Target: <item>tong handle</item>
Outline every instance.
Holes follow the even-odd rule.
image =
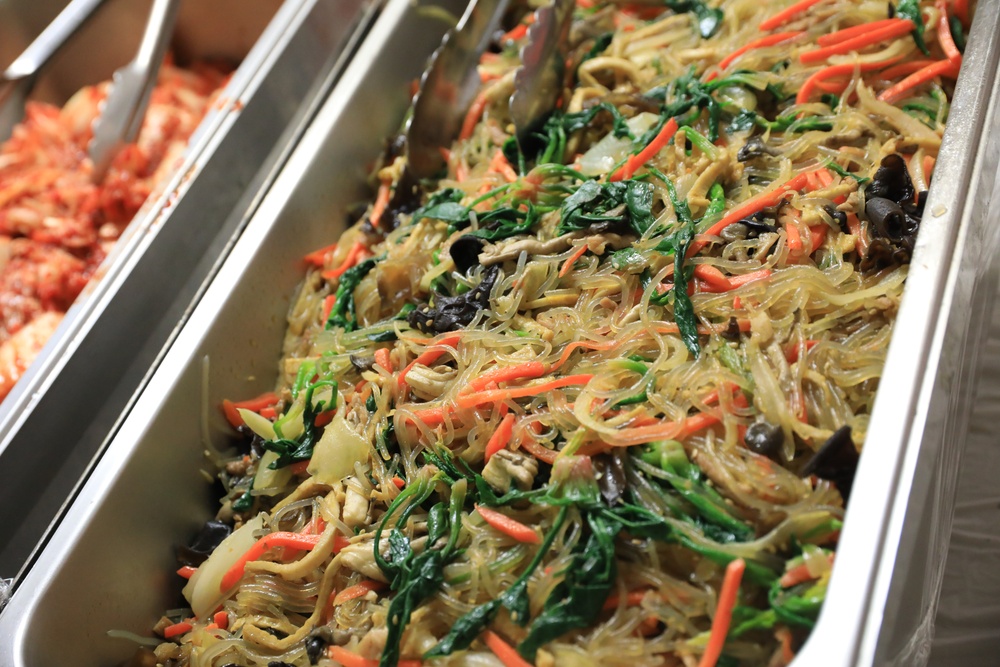
[[[77,31],[106,0],[72,0],[43,31],[4,72],[3,78],[9,80],[33,77]]]
[[[156,84],[157,76],[160,64],[165,56],[172,35],[181,0],[154,0],[146,27],[137,53],[131,65],[142,73],[141,89],[136,97],[130,121],[122,138],[125,143],[131,143],[136,139],[143,120],[151,93]]]

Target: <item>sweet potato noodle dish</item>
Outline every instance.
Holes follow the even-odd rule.
[[[28,102],[25,119],[0,149],[0,399],[6,396],[62,320],[65,313],[158,182],[162,181],[175,167],[188,139],[209,107],[211,95],[225,80],[222,71],[204,66],[191,71],[165,65],[151,98],[148,113],[136,144],[128,146],[116,158],[102,184],[91,183],[91,163],[87,155],[93,121],[106,94],[108,83],[82,88],[61,109],[45,103]]]
[[[447,171],[401,206],[387,206],[403,161],[393,140],[374,175],[379,197],[335,245],[308,254],[305,282],[293,305],[275,393],[222,406],[239,434],[236,453],[213,457],[226,492],[219,515],[180,554],[188,608],[170,612],[158,623],[157,661],[172,665],[568,665],[786,665],[808,636],[823,602],[849,492],[907,273],[968,27],[967,3],[808,0],[794,4],[749,0],[608,6],[581,0],[575,10],[570,63],[559,108],[520,148],[513,140],[508,103],[529,13],[513,17],[479,66],[483,87],[447,157]]]

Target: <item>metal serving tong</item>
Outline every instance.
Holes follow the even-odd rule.
[[[8,139],[14,127],[23,118],[26,99],[33,87],[40,71],[72,36],[76,33],[106,0],[72,0],[46,28],[0,76],[0,141]]]
[[[568,39],[575,4],[574,0],[553,0],[551,4],[542,7],[535,11],[534,20],[528,29],[526,41],[520,52],[521,66],[515,73],[514,83],[515,89],[510,99],[510,112],[514,123],[516,139],[522,148],[529,135],[554,109],[562,88],[568,51]]]
[[[499,27],[509,0],[472,0],[456,27],[446,34],[441,44],[431,57],[430,62],[422,76],[405,132],[406,162],[388,209],[411,198],[421,179],[434,177],[446,164],[439,148],[449,145],[458,135],[465,115],[480,86],[480,80],[476,68],[494,33]]]
[[[100,114],[93,124],[93,137],[89,146],[89,154],[93,163],[92,180],[99,183],[103,179],[114,157],[127,144],[135,141],[142,124],[151,93],[155,85],[159,69],[175,26],[180,0],[154,0],[138,51],[134,59],[115,72]]]

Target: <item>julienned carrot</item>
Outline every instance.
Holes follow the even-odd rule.
[[[524,386],[482,391],[458,396],[455,401],[460,408],[471,408],[487,403],[492,403],[512,399],[539,395],[558,388],[585,385],[592,378],[594,374],[579,374],[575,375],[565,376],[547,382]]]
[[[280,547],[289,547],[302,550],[312,550],[321,539],[322,535],[307,535],[290,532],[282,531],[268,534],[261,538],[242,555],[230,568],[223,577],[220,583],[220,591],[225,592],[234,586],[243,576],[247,563],[258,559],[270,549]]]
[[[232,426],[237,429],[244,424],[243,420],[238,411],[240,408],[259,413],[262,409],[273,406],[279,402],[279,398],[274,392],[267,392],[255,398],[242,401],[235,402],[223,399],[222,408],[227,419]]]
[[[694,269],[693,276],[704,282],[708,289],[705,291],[714,292],[722,292],[732,290],[733,286],[727,276],[714,266],[707,264],[697,264]]]
[[[883,41],[908,35],[916,27],[910,19],[900,19],[899,21],[865,33],[829,46],[802,53],[799,58],[801,63],[810,64],[824,61],[831,56],[844,54],[877,44]]]
[[[294,462],[286,467],[291,471],[293,475],[306,474],[309,463],[309,460]]]
[[[678,125],[675,119],[670,118],[664,125],[655,137],[638,153],[628,158],[624,164],[609,177],[608,181],[617,181],[631,178],[638,169],[647,162],[669,143],[678,129]]]
[[[513,182],[517,180],[518,176],[509,162],[501,149],[497,149],[489,165],[489,170],[500,174],[509,182]],[[488,191],[490,185],[486,185]]]
[[[427,366],[435,361],[445,354],[448,350],[440,349],[431,349],[425,351],[419,355],[401,371],[398,378],[398,382],[400,386],[404,385],[406,376],[413,367],[418,364]],[[436,347],[449,347],[453,348],[461,341],[461,335],[455,334],[430,343]]]
[[[912,74],[896,84],[878,94],[878,100],[885,102],[893,102],[909,90],[939,76],[945,76],[956,77],[958,70],[958,65],[950,59],[936,61]]]
[[[380,348],[374,352],[374,358],[375,362],[391,374],[394,370],[389,349],[385,348]]]
[[[373,580],[364,580],[345,589],[336,594],[333,600],[333,605],[336,606],[365,595],[369,592],[382,590],[387,584]]]
[[[197,570],[197,568],[190,566],[182,566],[175,572],[180,576],[185,579],[190,579]]]
[[[483,641],[487,646],[497,657],[502,662],[505,667],[533,667],[532,663],[528,662],[517,653],[516,649],[506,642],[498,635],[490,630],[485,630],[482,635]]]
[[[433,407],[414,411],[414,415],[417,420],[429,427],[434,427],[444,423],[447,416],[455,411],[450,405]]]
[[[488,462],[492,456],[498,452],[506,448],[510,441],[512,433],[515,416],[512,412],[504,416],[497,428],[490,438],[485,449],[484,459]]]
[[[737,601],[740,585],[745,568],[745,561],[741,558],[729,563],[726,569],[715,613],[712,622],[709,639],[701,659],[697,667],[715,667],[723,649],[730,625],[733,611]]]
[[[321,268],[325,265],[325,261],[328,255],[336,250],[339,244],[335,243],[309,253],[303,258],[306,263]]]
[[[502,44],[511,41],[515,41],[523,38],[526,34],[529,26],[523,23],[516,26],[504,34],[499,41]]]
[[[189,632],[194,628],[191,622],[183,621],[171,625],[164,628],[162,634],[165,639],[169,639]]]
[[[962,61],[962,54],[958,49],[953,39],[948,14],[948,8],[946,0],[936,0],[935,5],[938,10],[940,15],[937,34],[939,42],[945,54],[950,61],[960,65]]]
[[[790,6],[784,10],[762,21],[758,28],[762,31],[768,31],[778,27],[793,19],[796,15],[805,11],[814,5],[819,3],[822,0],[802,0]]]
[[[228,613],[224,611],[219,611],[213,615],[213,621],[219,628],[224,629],[228,629],[229,620]]]
[[[716,236],[726,227],[767,207],[776,205],[787,193],[802,189],[808,181],[808,172],[804,172],[793,177],[778,187],[756,195],[728,211],[724,217],[705,231],[704,236]],[[708,243],[704,239],[697,239],[692,243],[688,253],[689,257],[696,254]]]
[[[469,382],[463,392],[469,392],[480,391],[486,388],[489,384],[494,383],[508,382],[513,380],[534,379],[542,376],[548,371],[548,367],[545,363],[534,361],[510,366],[498,366],[481,374]]]
[[[792,224],[786,225],[787,246],[792,253],[800,253],[803,248],[803,243],[801,235],[796,225]]]
[[[339,663],[344,667],[379,667],[379,660],[365,658],[346,649],[340,646],[332,645],[327,648],[327,656],[331,659]],[[422,660],[408,659],[410,660],[400,660],[396,662],[397,667],[422,667]]]
[[[540,544],[542,540],[538,533],[530,527],[498,511],[476,504],[476,510],[488,525],[519,542],[534,544]]]
[[[935,156],[931,155],[925,155],[922,166],[924,172],[925,178],[929,180],[931,177],[936,160]]]
[[[785,356],[788,363],[794,363],[799,360],[800,349],[800,345],[794,344],[785,348]],[[807,352],[817,345],[820,341],[811,339],[802,342]]]
[[[823,35],[816,39],[817,44],[822,47],[834,45],[876,29],[895,24],[903,19],[897,18],[889,18],[876,21],[865,23]]]
[[[736,288],[748,283],[759,280],[768,278],[772,275],[773,271],[767,268],[756,271],[739,275],[729,276],[729,281],[733,288]]]
[[[336,294],[334,293],[326,296],[323,301],[322,312],[322,322],[327,322],[336,303]]]
[[[585,254],[589,248],[587,243],[583,243],[568,257],[558,273],[559,277],[563,277],[569,273],[576,261],[580,259]]]
[[[369,222],[373,228],[379,229],[379,221],[383,214],[389,202],[391,193],[391,181],[382,181],[379,188],[376,199],[373,205],[371,213],[369,217]]]
[[[806,563],[802,563],[785,572],[779,580],[779,584],[784,588],[787,588],[816,579],[818,578],[811,574]],[[833,560],[832,553],[829,559],[832,565]]]
[[[718,64],[719,68],[724,70],[734,61],[742,55],[754,49],[776,45],[782,42],[796,38],[806,34],[804,31],[791,31],[769,35],[750,42],[731,53]]]
[[[880,72],[879,76],[885,80],[892,80],[902,76],[907,76],[927,66],[935,63],[937,61],[926,59],[918,59],[916,60],[910,60],[896,64]]]
[[[817,224],[819,225],[809,226],[811,246],[810,254],[811,254],[821,247],[825,239],[829,229],[826,224]]]
[[[969,5],[968,0],[953,0],[953,9],[955,14],[959,19],[965,28],[969,28]]]
[[[651,589],[646,588],[627,593],[624,604],[628,607],[632,607],[640,605]],[[603,611],[614,611],[621,603],[621,598],[617,595],[612,595],[608,597],[603,606]]]
[[[366,251],[366,247],[364,243],[360,241],[356,241],[349,250],[344,260],[339,267],[323,272],[322,277],[327,280],[332,280],[338,278],[349,269],[356,264],[361,255]]]
[[[463,140],[471,137],[477,124],[482,116],[489,101],[484,89],[477,96],[472,103],[464,119],[460,133],[459,138]]]
[[[853,76],[855,70],[864,72],[887,67],[897,62],[900,58],[893,58],[885,61],[875,62],[853,63],[834,65],[818,70],[807,79],[799,90],[796,97],[796,104],[802,104],[807,103],[814,89],[819,87],[819,83],[828,79]]]

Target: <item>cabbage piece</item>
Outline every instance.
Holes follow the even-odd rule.
[[[257,540],[254,533],[263,527],[264,515],[260,514],[246,523],[221,542],[204,563],[199,566],[183,589],[182,594],[189,603],[196,618],[205,618],[217,608],[225,592],[220,590],[221,581],[225,574],[236,562],[244,554],[252,547]]]
[[[356,463],[367,461],[370,455],[371,444],[363,436],[351,429],[343,415],[339,412],[326,428],[322,436],[315,446],[307,471],[321,483],[334,484],[353,474]]]

